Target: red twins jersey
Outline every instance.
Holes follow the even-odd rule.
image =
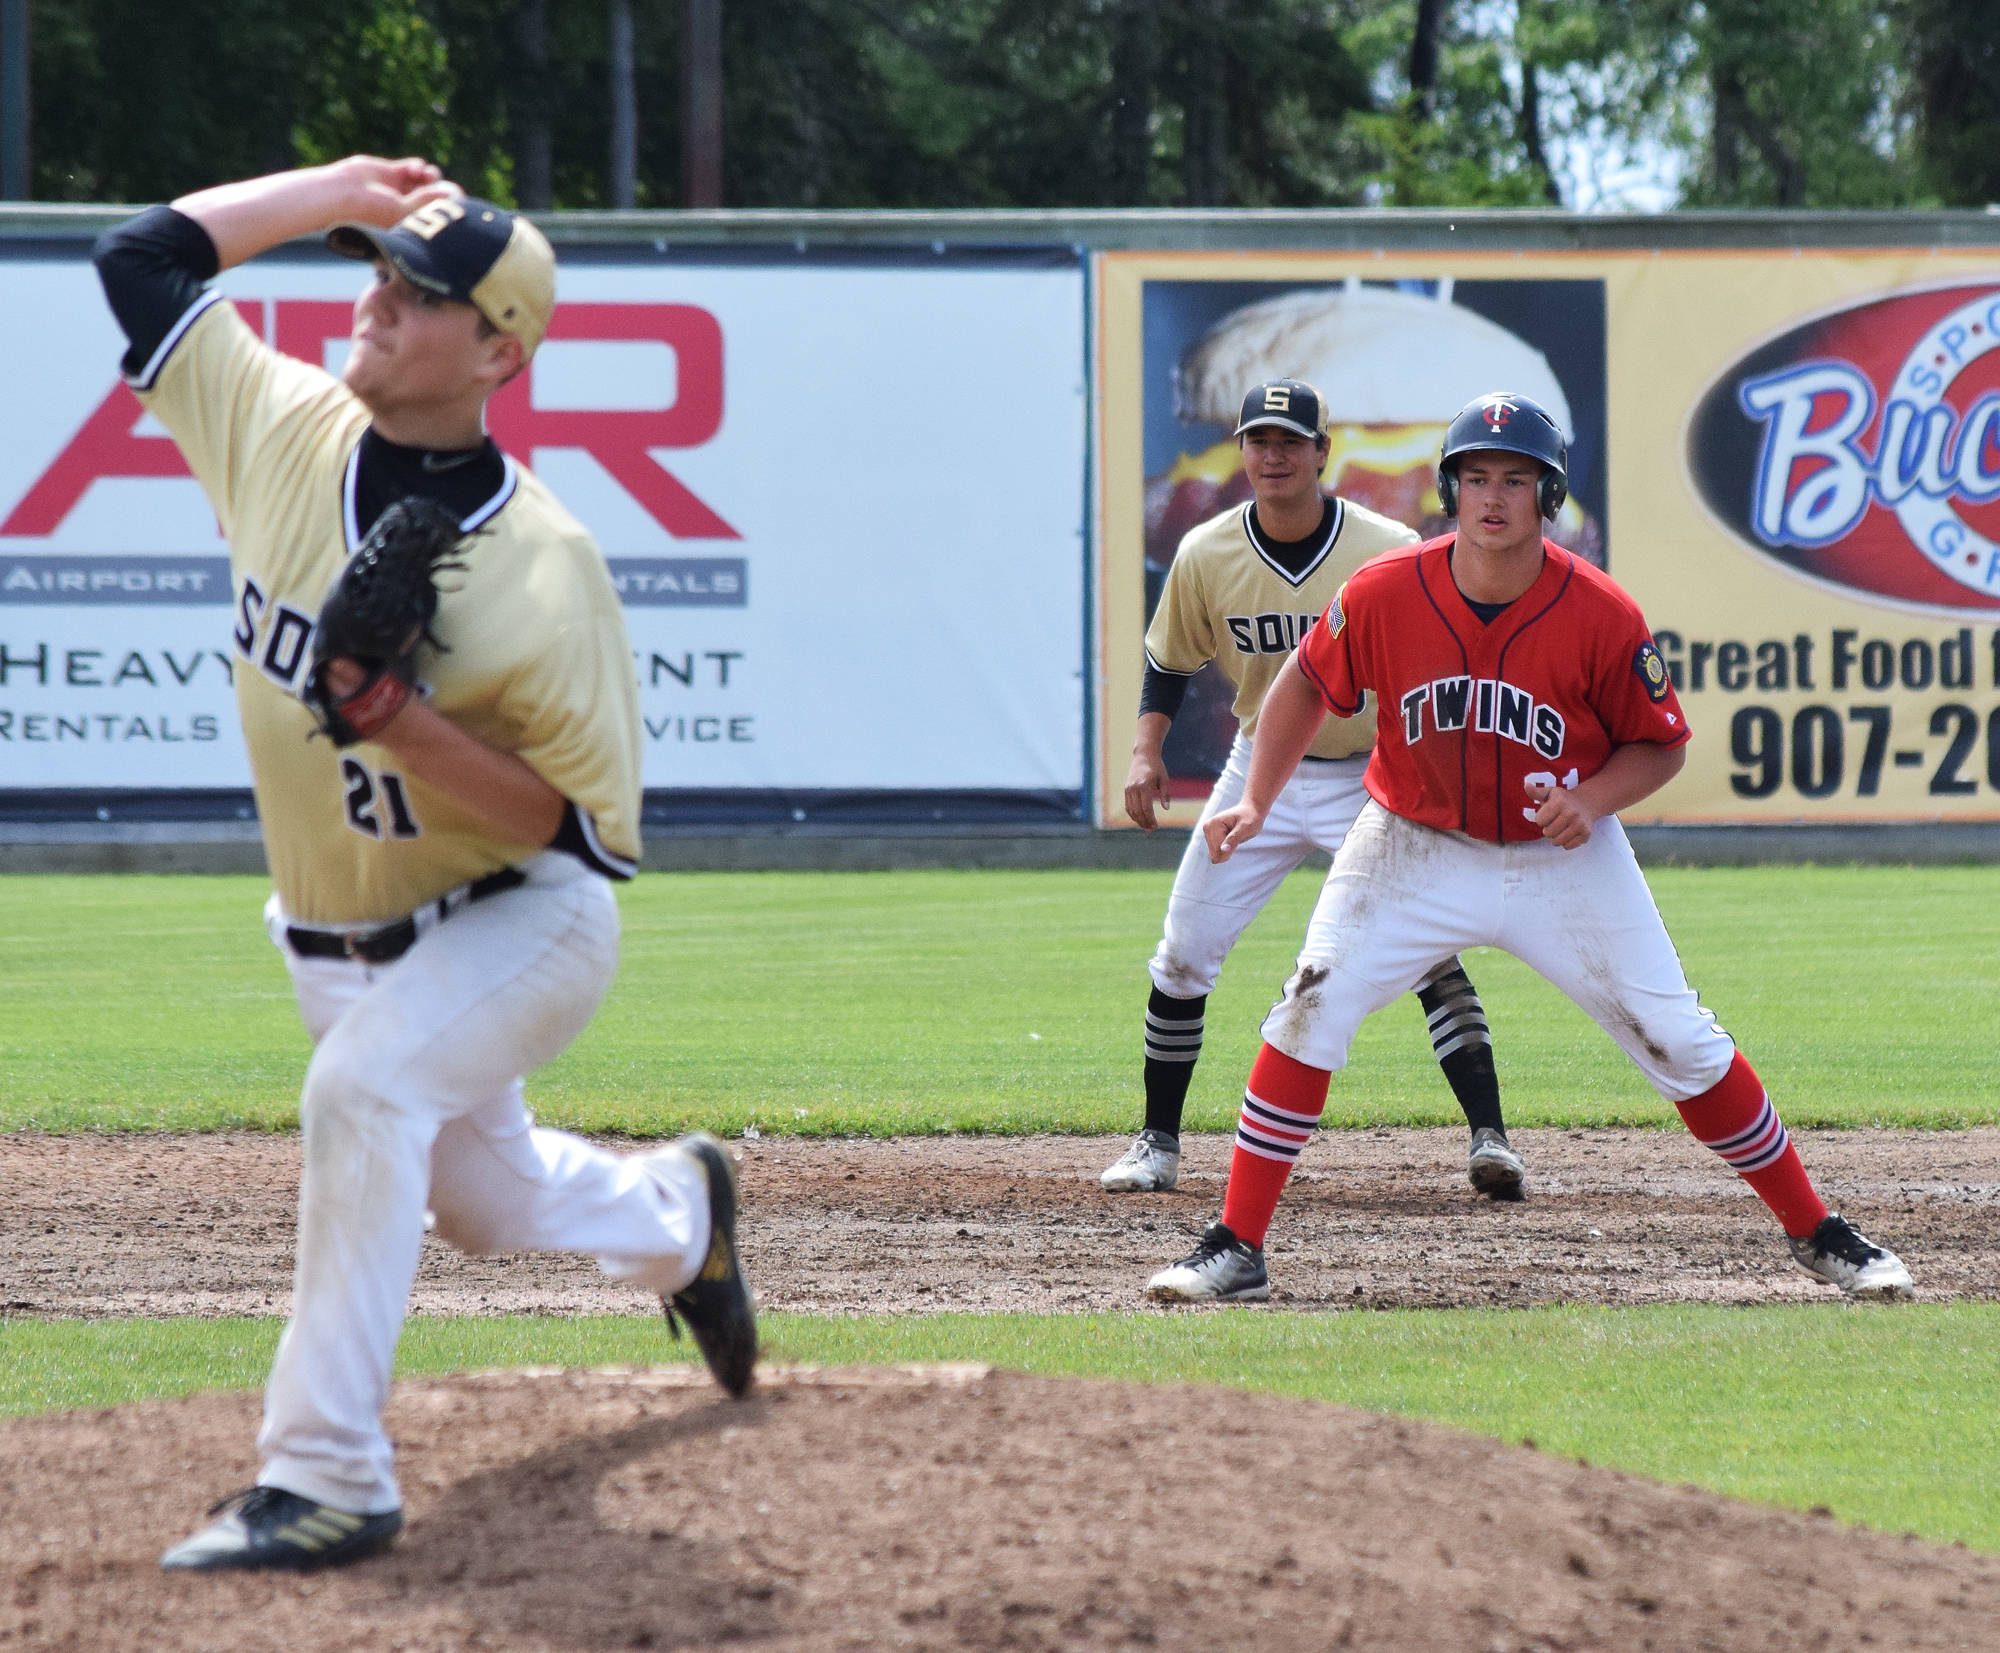
[[[1607,575],[1545,539],[1543,568],[1532,586],[1490,623],[1481,622],[1454,584],[1449,561],[1454,534],[1385,554],[1355,572],[1299,648],[1300,665],[1333,713],[1351,717],[1371,690],[1379,702],[1376,747],[1364,779],[1368,792],[1385,808],[1418,823],[1494,842],[1538,840],[1531,787],[1574,786],[1599,770],[1616,747],[1642,741],[1673,747],[1689,737],[1678,699],[1639,607]]]

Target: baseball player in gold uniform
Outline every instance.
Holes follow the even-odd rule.
[[[380,1416],[425,1223],[466,1252],[574,1249],[677,1310],[726,1389],[747,1388],[756,1354],[753,1309],[735,1252],[736,1193],[728,1156],[706,1136],[626,1157],[532,1124],[522,1080],[578,1036],[615,974],[619,922],[610,882],[632,876],[640,849],[638,696],[622,613],[599,550],[544,486],[484,435],[485,400],[528,363],[553,313],[555,264],[548,242],[525,219],[464,195],[425,161],[355,158],[202,191],[140,215],[101,240],[96,264],[130,346],[122,366],[145,405],[171,432],[212,502],[231,546],[235,688],[275,890],[265,912],[315,1047],[301,1097],[303,1164],[293,1308],[266,1390],[258,1485],[216,1507],[222,1517],[163,1556],[168,1569],[333,1566],[386,1548],[402,1525],[400,1496]],[[444,506],[469,534],[443,592],[417,692],[356,744],[335,747],[300,698],[319,606],[379,514],[412,494]],[[273,350],[208,280],[290,237],[324,232],[335,250],[372,262],[340,378]],[[337,693],[358,688],[362,667],[339,658],[328,665]]]
[[[1146,671],[1124,804],[1131,819],[1150,832],[1170,793],[1162,746],[1192,674],[1213,660],[1234,686],[1238,733],[1202,820],[1238,802],[1245,786],[1260,708],[1271,683],[1349,575],[1376,555],[1417,542],[1413,530],[1349,501],[1322,495],[1318,481],[1329,452],[1324,398],[1304,380],[1280,379],[1253,386],[1243,401],[1236,434],[1254,498],[1195,527],[1181,541],[1146,636]],[[1176,876],[1159,947],[1151,960],[1144,1046],[1145,1123],[1137,1139],[1100,1177],[1109,1192],[1170,1190],[1179,1180],[1179,1122],[1202,1042],[1206,999],[1231,948],[1285,879],[1314,849],[1336,852],[1368,796],[1361,783],[1376,736],[1373,704],[1353,718],[1327,720],[1271,813],[1263,835],[1227,863],[1211,864],[1202,833],[1194,831]],[[1468,1170],[1473,1187],[1495,1199],[1519,1199],[1525,1188],[1525,1165],[1505,1136],[1487,1021],[1476,993],[1456,956],[1440,961],[1417,986],[1434,1050],[1472,1131]]]

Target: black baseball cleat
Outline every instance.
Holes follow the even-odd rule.
[[[1809,1237],[1788,1239],[1792,1259],[1805,1271],[1840,1288],[1850,1298],[1881,1301],[1909,1300],[1915,1296],[1911,1275],[1896,1254],[1868,1240],[1845,1218],[1832,1212],[1823,1218]]]
[[[400,1510],[369,1516],[341,1511],[280,1488],[259,1486],[231,1495],[212,1506],[208,1513],[223,1517],[165,1552],[159,1565],[166,1570],[211,1570],[250,1569],[304,1571],[341,1566],[381,1553],[390,1547],[404,1525]]]
[[[1468,1158],[1468,1178],[1475,1191],[1495,1201],[1521,1201],[1525,1196],[1525,1163],[1520,1153],[1510,1145],[1503,1131],[1483,1127],[1473,1132]]]
[[[1243,1302],[1268,1300],[1270,1289],[1263,1250],[1239,1239],[1229,1227],[1217,1220],[1206,1227],[1196,1250],[1172,1266],[1153,1275],[1147,1287],[1147,1295],[1154,1300],[1168,1302]]]
[[[680,1322],[683,1318],[712,1374],[729,1396],[740,1397],[750,1388],[758,1352],[754,1300],[736,1250],[737,1189],[732,1161],[723,1146],[707,1133],[694,1133],[677,1144],[699,1162],[707,1178],[711,1213],[711,1236],[707,1255],[696,1278],[681,1290],[661,1299],[668,1324],[676,1339],[680,1336]]]

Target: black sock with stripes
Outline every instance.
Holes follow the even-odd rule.
[[[1435,1054],[1472,1131],[1489,1128],[1505,1133],[1487,1020],[1479,997],[1457,960],[1419,985],[1416,991],[1426,1016]]]
[[[1178,1137],[1184,1104],[1202,1044],[1206,997],[1174,998],[1154,987],[1149,997],[1145,1021],[1145,1128]]]

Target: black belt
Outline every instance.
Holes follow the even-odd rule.
[[[416,941],[420,931],[415,913],[376,929],[352,933],[294,925],[286,929],[287,942],[297,955],[311,957],[353,958],[372,964],[383,964],[401,957]],[[511,866],[485,876],[466,887],[462,904],[476,902],[526,883],[526,874]],[[456,909],[448,895],[433,903],[439,922]]]

